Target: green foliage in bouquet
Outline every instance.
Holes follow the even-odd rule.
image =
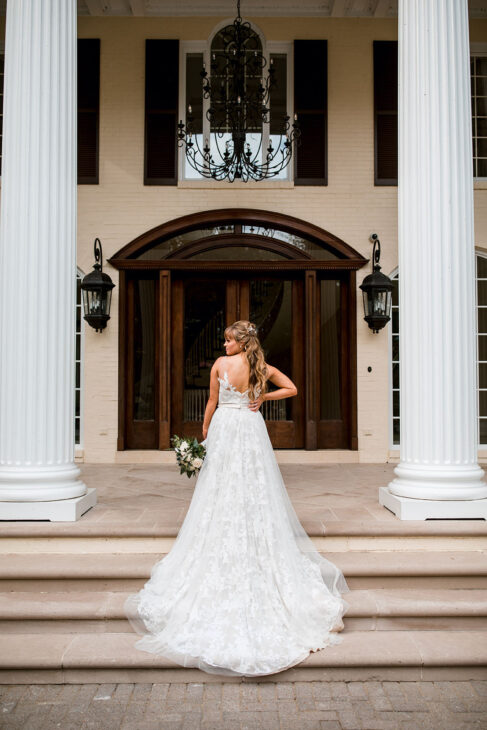
[[[175,451],[177,463],[180,468],[180,473],[188,475],[188,478],[197,474],[201,468],[206,454],[206,449],[203,442],[200,444],[196,438],[189,438],[175,435],[171,438],[171,442]]]

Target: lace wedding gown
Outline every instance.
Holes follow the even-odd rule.
[[[340,641],[335,631],[347,606],[339,594],[349,590],[340,569],[319,554],[298,520],[285,488],[261,413],[249,410],[248,392],[241,393],[230,384],[226,373],[220,381],[219,405],[212,418],[206,443],[207,452],[187,514],[171,551],[153,566],[150,579],[141,590],[125,599],[125,613],[136,632],[144,636],[135,643],[137,648],[166,657],[185,667],[197,667],[209,673],[248,676],[268,675],[286,669],[304,660],[309,653]]]

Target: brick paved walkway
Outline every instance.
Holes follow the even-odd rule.
[[[487,681],[453,682],[336,682],[246,683],[210,684],[117,684],[0,686],[0,728],[6,730],[140,730],[440,730],[487,729]]]

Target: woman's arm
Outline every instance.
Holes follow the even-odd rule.
[[[222,358],[218,358],[213,365],[210,374],[210,395],[206,406],[202,430],[203,434],[203,439],[207,438],[208,429],[213,415],[218,403],[219,386],[218,377],[218,365],[221,359]]]
[[[278,386],[278,389],[266,393],[258,398],[250,404],[250,409],[254,411],[258,410],[264,401],[273,400],[278,400],[290,397],[296,396],[298,392],[296,387],[290,378],[273,366],[267,365],[269,376],[268,378],[273,384]]]

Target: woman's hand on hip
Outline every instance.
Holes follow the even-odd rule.
[[[258,398],[253,401],[250,402],[249,407],[253,412],[258,411],[264,400],[262,396],[259,396]]]

